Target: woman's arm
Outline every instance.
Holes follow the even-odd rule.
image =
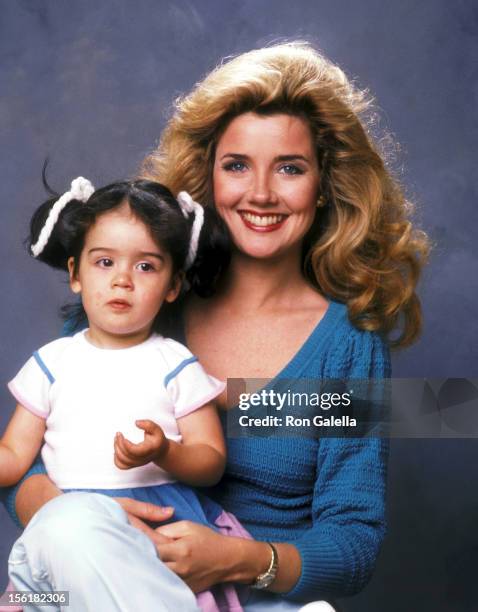
[[[277,578],[268,590],[283,593],[285,598],[304,602],[331,597],[342,597],[360,591],[370,579],[385,532],[385,497],[388,450],[388,441],[378,438],[349,439],[325,438],[320,441],[317,457],[317,476],[311,510],[311,527],[305,530],[298,540],[277,544],[279,567]],[[233,580],[250,583],[267,568],[270,560],[270,548],[264,543],[237,539],[219,535],[205,527],[186,522],[181,522],[157,528],[157,532],[173,539],[171,543],[156,545],[161,554],[165,554],[171,567],[196,591],[224,580]],[[346,372],[329,374],[330,378],[348,378],[353,379],[382,378],[390,375],[388,350],[376,335],[359,333],[341,342],[341,348],[345,353],[341,362],[354,365]]]
[[[246,584],[252,584],[258,576],[268,569],[271,559],[271,548],[267,543],[258,541],[222,535],[205,526],[188,521],[180,521],[157,528],[154,535],[148,534],[155,544],[161,559],[176,573],[183,579],[194,592],[199,592],[221,582],[234,582]],[[284,593],[292,589],[297,582],[301,572],[301,560],[297,549],[292,544],[274,543],[279,559],[278,571],[275,580],[269,588],[271,592]],[[166,542],[154,539],[157,535],[168,538]]]
[[[9,422],[5,433],[0,441],[0,486],[9,486],[17,482],[23,476],[34,460],[41,446],[45,430],[45,419],[34,414],[19,403]]]
[[[292,600],[307,601],[328,597],[341,597],[355,594],[361,590],[371,578],[386,529],[385,504],[389,443],[386,438],[321,438],[319,446],[317,460],[317,479],[315,484],[312,508],[312,525],[294,544],[300,553],[303,571],[295,587],[285,595]],[[358,331],[351,327],[345,335],[337,337],[334,352],[336,363],[344,364],[341,370],[336,365],[326,372],[327,377],[359,382],[371,379],[381,379],[390,377],[390,359],[388,347],[377,334]],[[386,390],[385,386],[378,389]]]
[[[56,487],[46,474],[35,473],[22,481],[16,493],[15,504],[16,514],[22,526],[26,526],[34,515],[42,506],[55,497],[62,494],[62,491]]]
[[[197,410],[178,419],[178,427],[182,437],[182,442],[178,443],[166,438],[160,426],[149,420],[137,421],[136,425],[145,431],[145,440],[139,444],[134,444],[118,433],[115,439],[115,464],[122,469],[127,469],[148,463],[152,461],[176,479],[186,484],[194,486],[211,486],[219,481],[224,471],[226,450],[220,422],[214,404],[207,404]]]
[[[314,497],[313,525],[295,542],[275,543],[279,559],[278,573],[268,591],[284,594],[288,599],[306,602],[326,597],[340,597],[353,594],[361,590],[370,578],[385,531],[384,502],[388,443],[378,439],[363,440],[329,439],[320,444],[318,469],[320,473]],[[271,558],[270,548],[267,543],[221,535],[206,527],[187,521],[182,521],[157,528],[150,536],[156,546],[159,555],[196,593],[220,582],[229,581],[250,584],[268,568]],[[155,540],[155,533],[173,540],[166,543]]]

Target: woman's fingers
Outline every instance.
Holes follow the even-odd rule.
[[[131,525],[142,532],[152,541],[156,548],[160,545],[167,543],[168,539],[157,532],[143,521],[131,514],[128,514],[128,518]]]
[[[128,514],[130,514],[142,520],[153,522],[160,522],[164,520],[168,520],[174,513],[174,509],[171,507],[163,507],[129,498],[119,497],[115,497],[116,500]]]
[[[178,542],[172,542],[165,537],[161,536],[164,540],[160,541],[156,544],[156,548],[158,553],[159,558],[164,562],[168,564],[174,564],[177,569],[170,568],[177,573],[178,563],[182,558],[182,548],[178,546]],[[160,534],[157,532],[158,535],[162,535]]]
[[[165,536],[169,539],[175,539],[183,537],[191,533],[191,521],[179,521],[162,526],[158,527],[156,530],[164,536]]]

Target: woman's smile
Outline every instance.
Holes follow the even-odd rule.
[[[246,210],[240,210],[238,212],[246,226],[253,231],[264,232],[269,232],[279,230],[287,219],[289,215],[279,214],[262,213]]]

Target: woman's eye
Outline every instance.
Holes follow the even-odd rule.
[[[232,172],[242,172],[246,170],[246,165],[244,162],[240,161],[231,161],[233,162],[226,163],[223,167],[224,170]]]
[[[152,271],[155,269],[153,265],[150,263],[146,262],[142,262],[137,265],[137,269],[138,269],[143,272],[147,272]]]
[[[304,173],[302,169],[297,166],[293,164],[287,164],[280,167],[279,172],[284,173],[282,174],[295,175],[302,174]]]
[[[109,258],[103,257],[105,258],[101,258],[95,263],[99,266],[104,268],[108,268],[112,266],[113,265],[113,261]]]

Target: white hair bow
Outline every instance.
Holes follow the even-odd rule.
[[[84,203],[89,199],[95,190],[91,182],[83,177],[80,176],[73,180],[69,191],[65,192],[54,204],[51,209],[44,225],[40,232],[37,242],[31,246],[31,251],[34,257],[38,257],[44,249],[47,244],[56,223],[63,208],[72,200],[78,200]]]
[[[184,216],[187,218],[189,214],[194,214],[194,219],[192,227],[188,253],[185,266],[186,269],[190,268],[196,258],[198,247],[200,234],[204,221],[204,208],[198,203],[193,200],[189,193],[183,191],[178,194],[177,199]]]

